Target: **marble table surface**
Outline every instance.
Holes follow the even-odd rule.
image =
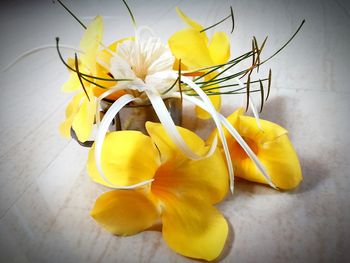
[[[260,42],[269,35],[265,55],[271,54],[283,44],[305,18],[306,22],[302,30],[288,47],[261,69],[261,75],[272,67],[273,79],[271,95],[261,116],[287,128],[300,159],[304,180],[298,189],[288,192],[279,192],[264,186],[242,181],[236,182],[236,192],[218,206],[230,224],[230,235],[218,262],[350,262],[350,180],[349,139],[350,89],[348,79],[350,71],[350,3],[345,0],[284,1],[280,0],[220,1],[163,1],[159,0],[139,1],[128,0],[139,25],[149,25],[165,41],[175,31],[185,27],[175,13],[175,6],[179,6],[190,16],[205,25],[213,24],[228,14],[230,5],[234,8],[236,24],[234,32],[231,36],[232,57],[250,48],[251,39],[254,34]],[[54,49],[47,49],[24,58],[11,68],[0,73],[0,251],[0,262],[189,262],[194,261],[170,251],[158,231],[147,231],[131,237],[117,237],[101,229],[88,215],[95,200],[104,190],[89,179],[85,168],[88,150],[79,146],[76,142],[59,137],[58,127],[64,116],[65,107],[71,96],[61,92],[60,87],[69,78]],[[0,69],[4,68],[23,51],[43,45],[53,44],[56,36],[60,36],[62,44],[78,46],[83,30],[58,4],[51,1],[15,1],[2,2],[0,13]],[[130,19],[121,1],[89,0],[65,1],[86,24],[98,13],[105,18],[105,43],[130,35],[133,29]],[[204,138],[211,127],[207,122],[193,121],[193,108],[189,107],[184,119],[184,125],[196,130]],[[230,96],[224,99],[223,113],[229,114],[242,104],[242,97]],[[222,30],[228,30],[230,22],[218,26]],[[64,55],[72,56],[68,50]]]

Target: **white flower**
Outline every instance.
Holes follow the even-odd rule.
[[[173,66],[175,60],[168,46],[162,43],[160,39],[152,36],[143,36],[141,33],[146,30],[150,32],[147,28],[141,28],[136,33],[135,41],[125,41],[119,45],[116,54],[111,59],[111,68],[110,70],[114,77],[119,78],[133,79],[133,81],[124,83],[128,89],[137,90],[141,92],[144,88],[151,87],[156,90],[161,94],[168,89],[175,81],[177,77],[174,77]]]

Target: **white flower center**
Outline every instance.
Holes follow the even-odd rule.
[[[139,89],[136,87],[142,85],[147,86],[151,86],[160,92],[167,90],[175,81],[172,68],[175,60],[168,46],[163,44],[160,39],[152,36],[143,37],[138,30],[135,41],[125,41],[118,46],[116,55],[111,58],[111,73],[117,78],[129,78],[134,80],[131,83],[127,81],[127,88],[134,89]]]

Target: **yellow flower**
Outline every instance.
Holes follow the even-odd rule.
[[[100,88],[93,83],[109,88],[117,84],[113,81],[96,80],[91,78],[87,78],[94,83],[85,80],[82,80],[83,83],[89,98],[86,95],[81,84],[78,76],[76,72],[71,72],[69,80],[62,87],[63,91],[71,92],[78,91],[78,92],[71,100],[66,109],[66,117],[65,121],[61,123],[59,130],[62,135],[68,138],[70,137],[71,128],[74,130],[79,141],[84,142],[88,140],[91,134],[95,120],[96,108],[96,97],[97,97],[107,90]],[[103,22],[101,17],[97,16],[87,28],[84,33],[80,44],[80,48],[83,53],[80,55],[79,62],[79,71],[82,73],[103,78],[111,78],[108,74],[108,70],[97,62],[97,60],[108,67],[112,55],[106,50],[99,51],[100,43],[102,39],[103,27]],[[108,96],[109,99],[116,99],[126,92],[121,91]],[[108,47],[112,52],[116,50],[118,44],[125,39],[117,41]],[[70,67],[75,68],[75,59],[69,59],[68,63]]]
[[[93,127],[96,111],[96,99],[93,93],[92,84],[84,80],[83,81],[87,94],[84,92],[78,76],[76,72],[71,72],[69,80],[63,85],[62,89],[67,92],[78,91],[66,108],[66,120],[61,124],[59,129],[61,134],[66,137],[70,137],[71,127],[75,132],[79,141],[84,142],[89,139]],[[87,28],[85,31],[80,44],[80,48],[83,52],[80,57],[79,62],[79,72],[86,74],[95,75],[97,67],[96,57],[102,36],[103,27],[102,18],[98,15]],[[68,62],[72,68],[75,68],[75,61],[71,59]]]
[[[197,161],[190,160],[180,152],[166,133],[162,125],[148,122],[146,128],[151,137],[144,135],[137,131],[128,131],[112,132],[107,135],[104,142],[102,152],[102,168],[108,180],[117,185],[125,186],[142,182],[150,179],[154,180],[151,184],[134,190],[115,190],[102,194],[97,200],[91,212],[92,217],[104,228],[116,235],[132,235],[149,228],[161,220],[162,224],[162,235],[169,247],[178,253],[188,257],[212,260],[219,256],[225,243],[228,232],[227,222],[220,212],[213,206],[224,198],[228,189],[228,175],[225,163],[219,150],[215,151],[211,157]],[[209,147],[196,135],[191,131],[178,127],[179,131],[193,151],[200,155],[206,153]],[[96,166],[93,147],[90,152],[87,167],[88,172],[92,179],[99,183],[109,186],[101,177]]]
[[[173,34],[168,41],[171,51],[178,60],[180,59],[183,65],[182,69],[186,69],[195,71],[196,70],[210,66],[226,63],[230,57],[230,46],[229,37],[223,32],[215,32],[211,40],[209,40],[205,32],[200,32],[203,28],[202,26],[185,15],[181,10],[177,8],[177,11],[180,17],[188,24],[189,28],[181,30]],[[221,105],[221,99],[220,95],[209,96],[216,109],[220,109]],[[207,112],[197,107],[196,110],[197,116],[203,119],[207,119],[211,117]],[[204,77],[206,81],[216,76],[216,73],[212,73]],[[219,91],[216,89],[210,90],[214,92]],[[209,88],[213,88],[218,87],[213,85]]]
[[[265,120],[260,120],[261,126],[260,130],[257,124],[255,118],[243,115],[244,109],[239,109],[227,118],[228,120],[243,138],[259,159],[264,166],[272,181],[278,188],[285,190],[292,189],[299,185],[302,180],[302,173],[298,157],[288,137],[287,130],[276,124]],[[265,178],[245,152],[233,137],[225,129],[225,134],[229,147],[232,161],[235,171],[235,175],[250,181],[267,184],[267,182]]]

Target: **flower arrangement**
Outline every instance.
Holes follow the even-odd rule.
[[[228,233],[228,223],[215,205],[223,200],[229,191],[234,192],[234,176],[262,184],[267,184],[276,189],[287,190],[295,188],[303,180],[298,158],[285,129],[274,123],[259,118],[258,111],[252,102],[251,93],[261,92],[260,112],[269,95],[271,84],[271,70],[266,78],[253,81],[253,72],[281,51],[296,35],[303,23],[285,45],[265,60],[260,59],[266,38],[260,46],[254,36],[251,50],[235,58],[230,58],[230,37],[224,32],[215,32],[210,40],[205,32],[226,20],[231,20],[234,31],[234,19],[232,7],[227,17],[215,24],[206,28],[190,18],[177,8],[178,15],[186,24],[185,28],[171,35],[167,43],[163,43],[149,27],[137,27],[133,14],[127,3],[123,0],[135,26],[135,33],[128,38],[118,40],[109,45],[103,44],[103,19],[99,15],[87,26],[80,21],[61,0],[57,0],[85,29],[79,49],[74,58],[64,59],[60,51],[59,39],[56,37],[56,46],[60,58],[70,72],[69,80],[63,85],[63,91],[75,94],[66,109],[66,117],[59,127],[62,136],[75,138],[80,144],[91,147],[88,157],[87,170],[92,180],[111,189],[97,198],[90,214],[98,224],[111,233],[122,236],[135,234],[161,223],[163,238],[170,248],[181,255],[197,259],[212,260],[218,257],[223,249]],[[197,118],[212,120],[217,127],[205,141],[194,132],[180,126],[182,121],[174,121],[166,103],[166,99],[175,99],[181,102],[194,104]],[[146,104],[151,107],[159,122],[149,121],[144,124],[144,133],[126,128],[111,129],[111,123],[117,122],[116,117],[124,107],[139,107],[139,113]],[[250,106],[255,117],[246,116],[242,107],[226,118],[220,113],[221,96],[246,93],[246,111]],[[253,61],[247,69],[235,72],[235,66],[249,59]],[[105,101],[109,103],[107,107],[101,107]]]

